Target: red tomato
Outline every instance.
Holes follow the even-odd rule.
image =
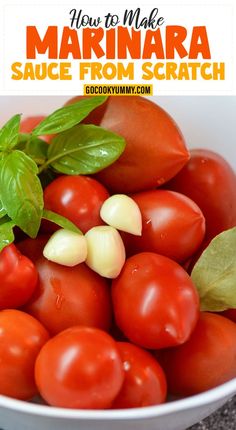
[[[128,253],[133,254],[140,252],[147,251],[155,252],[166,256],[179,262],[185,261],[189,257],[198,249],[204,237],[205,231],[205,219],[199,207],[191,200],[185,196],[171,191],[163,190],[154,190],[131,195],[139,207],[143,218],[142,236],[136,236],[128,234],[123,235],[127,247]]]
[[[157,356],[160,358],[163,367],[166,373],[169,390],[173,394],[177,394],[183,396],[193,395],[215,387],[227,381],[236,376],[236,324],[224,317],[211,313],[207,313],[203,312],[191,337],[185,344],[169,350],[158,352]]]
[[[37,393],[37,390],[34,379],[34,367],[36,358],[41,348],[48,339],[48,334],[43,326],[37,320],[23,312],[16,310],[4,310],[0,312],[0,360],[1,364],[0,369],[0,394],[24,400],[29,399]]]
[[[127,144],[124,152],[116,162],[96,175],[96,176],[106,187],[114,192],[129,193],[154,188],[164,183],[174,176],[186,163],[189,158],[189,154],[186,148],[183,136],[178,127],[171,117],[161,108],[154,103],[142,97],[136,96],[125,97],[123,96],[110,96],[106,103],[96,109],[87,117],[85,122],[90,123],[92,122],[121,135],[126,139]],[[77,102],[82,96],[72,99],[69,103]]]
[[[36,287],[38,280],[37,270],[31,260],[20,253],[13,243],[4,248],[0,253],[0,283],[1,281],[0,290],[0,309],[9,308],[16,308],[25,304],[31,297]]]
[[[197,149],[191,151],[191,158],[187,165],[181,171],[168,185],[169,188],[182,193],[193,199],[200,207],[206,219],[206,235],[207,239],[211,239],[219,233],[236,225],[236,175],[228,163],[220,155],[205,149]]]
[[[43,256],[43,250],[50,237],[49,235],[39,235],[38,237],[34,239],[30,238],[29,237],[23,240],[16,245],[20,252],[29,258],[34,262],[35,262]]]
[[[100,217],[100,209],[103,203],[109,196],[108,192],[100,183],[93,179],[85,176],[61,176],[49,184],[44,191],[44,196],[45,208],[53,211],[69,219],[81,229],[83,233],[85,233],[94,226],[104,224]]]
[[[167,387],[165,375],[161,367],[151,354],[132,344],[124,342],[121,342],[117,344],[122,359],[125,375],[125,379],[122,387],[112,406],[115,408],[129,408],[149,406],[165,402],[167,390]]]
[[[56,334],[65,329],[75,325],[84,325],[97,327],[105,330],[109,329],[111,317],[110,291],[106,280],[95,273],[84,264],[80,264],[74,267],[67,267],[48,261],[43,257],[36,262],[39,275],[39,283],[31,300],[25,309],[45,326],[52,335]]]
[[[94,409],[101,409],[109,407],[121,388],[123,382],[124,376],[121,359],[115,341],[106,333],[101,330],[83,327],[74,327],[64,331],[49,341],[42,349],[37,359],[35,370],[36,381],[40,394],[50,405],[71,408]]]
[[[168,258],[154,253],[141,253],[127,259],[125,264],[119,277],[113,281],[112,290],[112,295],[115,318],[118,326],[131,341],[143,347],[152,349],[169,347],[184,343],[188,339],[196,324],[199,314],[199,301],[197,292],[191,279],[181,266]]]
[[[236,323],[236,309],[229,309],[224,311],[220,314],[223,316],[231,320]]]
[[[40,115],[38,116],[27,117],[21,121],[20,128],[20,132],[23,133],[31,133],[34,128],[42,121],[46,118],[46,116]],[[42,136],[41,138],[47,142],[49,142],[49,141],[52,136],[46,135],[48,136]]]

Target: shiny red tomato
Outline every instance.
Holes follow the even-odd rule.
[[[85,233],[94,226],[104,224],[100,217],[100,209],[103,203],[109,196],[107,190],[98,182],[94,179],[84,176],[61,176],[53,181],[45,188],[44,193],[45,208],[53,211],[69,219],[81,229],[83,233]]]
[[[202,392],[215,387],[227,381],[236,376],[236,324],[224,317],[211,313],[202,312],[196,327],[190,338],[185,344],[172,349],[159,352],[157,355],[160,359],[167,377],[168,386],[171,393],[186,396]]]
[[[23,133],[31,133],[34,128],[42,121],[46,118],[46,116],[40,115],[37,116],[27,117],[22,120],[20,126],[20,132]],[[50,135],[46,136],[42,136],[41,138],[47,142],[49,142],[52,136],[48,136]]]
[[[174,120],[161,108],[154,103],[142,97],[136,96],[125,97],[123,96],[110,96],[107,101],[96,109],[86,118],[85,122],[90,123],[94,123],[121,135],[125,138],[127,144],[124,152],[118,160],[113,164],[100,172],[96,176],[107,188],[114,192],[128,193],[155,188],[164,183],[174,176],[186,163],[189,158],[189,154],[186,148],[184,138]],[[70,100],[71,103],[78,101],[82,96]]]
[[[219,233],[236,225],[236,176],[230,165],[218,154],[205,149],[196,149],[191,151],[191,158],[187,165],[180,172],[167,186],[172,189],[186,195],[195,201],[201,209],[206,219],[206,235],[207,239],[211,239]]]
[[[149,406],[165,402],[167,391],[167,387],[165,375],[161,367],[150,353],[136,346],[126,342],[121,342],[117,344],[122,359],[125,375],[125,379],[121,389],[113,404],[113,408],[129,408]]]
[[[36,265],[39,275],[39,283],[30,301],[25,310],[40,321],[48,330],[52,335],[56,334],[65,329],[75,325],[84,325],[97,327],[105,330],[109,329],[111,317],[111,310],[110,291],[106,280],[95,273],[84,264],[80,264],[74,267],[67,267],[48,261],[43,257],[37,260]]]
[[[119,277],[113,281],[112,288],[112,295],[115,318],[118,326],[124,333],[129,340],[145,348],[155,349],[178,345],[184,343],[190,336],[196,324],[199,314],[199,301],[197,292],[190,278],[183,268],[173,261],[166,257],[152,253],[141,253],[127,259],[125,264]]]
[[[41,348],[49,337],[47,332],[43,326],[35,319],[31,316],[21,311],[12,309],[0,311],[0,394],[24,400],[30,399],[38,392],[34,380],[34,367],[36,358]]]
[[[200,245],[204,237],[205,231],[205,219],[199,207],[191,200],[185,196],[171,191],[163,190],[155,190],[138,193],[131,196],[139,206],[142,216],[143,224],[141,237],[128,234],[123,235],[129,255],[145,251],[155,252],[166,256],[178,262],[184,261],[194,253]]]
[[[121,388],[124,377],[121,358],[115,341],[106,333],[97,329],[82,327],[74,327],[64,331],[49,341],[42,349],[37,359],[35,369],[35,374],[37,386],[41,395],[50,405],[71,408],[94,409],[102,409],[110,407],[111,404]]]
[[[13,243],[4,248],[0,253],[0,309],[15,308],[22,306],[30,299],[36,287],[38,280],[38,276],[37,271],[32,261],[21,253],[15,246]]]

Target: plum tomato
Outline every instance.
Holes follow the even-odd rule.
[[[226,160],[218,154],[212,151],[204,149],[196,149],[191,151],[191,158],[188,163],[175,178],[167,184],[168,188],[184,194],[195,201],[202,211],[206,219],[206,238],[211,239],[218,234],[223,231],[236,226],[236,175]]]
[[[128,97],[118,96],[110,96],[107,101],[96,109],[86,118],[85,122],[90,123],[92,122],[123,136],[126,141],[126,146],[125,150],[121,156],[115,163],[98,173],[96,176],[108,189],[115,193],[130,193],[155,188],[172,178],[185,165],[189,158],[189,154],[186,148],[184,138],[174,120],[161,108],[151,101],[139,96],[132,96]],[[69,103],[77,102],[82,96],[72,99]]]
[[[21,253],[14,244],[10,244],[0,252],[0,309],[15,308],[22,306],[30,299],[36,287],[38,280],[38,274],[34,264],[30,259],[23,255]]]
[[[80,264],[71,268],[48,261],[43,257],[37,261],[36,265],[39,275],[39,283],[29,303],[26,305],[25,310],[40,321],[52,335],[54,335],[65,329],[75,325],[83,325],[101,328],[101,329],[108,330],[110,326],[111,316],[111,303],[109,286],[106,280],[95,273],[84,264]]]
[[[34,239],[30,238],[29,237],[21,241],[16,244],[17,248],[19,249],[21,253],[31,259],[34,263],[43,256],[43,250],[50,237],[49,235],[39,235],[38,237]]]
[[[175,192],[166,190],[155,190],[138,193],[131,196],[139,206],[142,216],[143,223],[141,236],[136,236],[128,234],[123,235],[128,254],[132,255],[139,252],[155,252],[166,256],[178,262],[183,262],[192,255],[199,247],[204,237],[205,231],[205,219],[199,207],[191,200],[185,196]]]
[[[49,184],[44,191],[44,198],[45,208],[53,211],[67,218],[80,228],[84,234],[90,229],[98,225],[104,224],[100,216],[100,209],[103,203],[109,196],[107,191],[97,180],[84,176],[61,176]]]
[[[183,396],[193,395],[213,388],[231,379],[236,376],[236,324],[226,318],[212,313],[202,312],[196,327],[189,340],[183,345],[167,350],[157,352],[157,356],[160,360],[166,374],[168,386],[171,393]]]
[[[62,332],[47,342],[40,352],[36,361],[35,372],[36,383],[42,398],[51,405],[60,407],[90,409],[102,409],[110,407],[111,404],[121,388],[124,378],[124,373],[121,358],[116,343],[109,334],[97,329],[84,327],[73,327]]]
[[[0,394],[19,399],[26,400],[31,398],[37,394],[37,390],[34,378],[34,367],[36,358],[41,348],[49,337],[47,332],[41,323],[31,316],[21,311],[10,309],[0,311],[0,360],[1,364],[0,369]]]
[[[228,309],[222,312],[221,311],[221,315],[227,318],[236,323],[236,309]]]
[[[199,299],[196,289],[189,276],[182,267],[175,262],[166,257],[153,253],[147,253],[138,254],[128,258],[118,278],[113,281],[112,288],[112,296],[115,319],[118,326],[130,341],[145,348],[156,349],[174,346],[186,342],[190,336],[196,324],[199,314]]]
[[[117,345],[122,359],[125,376],[124,382],[121,389],[112,406],[114,408],[129,408],[149,406],[165,402],[167,390],[167,387],[165,375],[161,367],[153,356],[148,352],[134,345],[127,342],[119,342]]]

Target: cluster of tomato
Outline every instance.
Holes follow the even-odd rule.
[[[0,363],[0,393],[20,399],[29,399],[39,393],[49,405],[73,408],[123,408],[147,406],[164,402],[168,392],[183,396],[204,391],[236,376],[236,324],[224,316],[200,311],[198,293],[188,273],[199,255],[215,235],[236,225],[236,181],[234,172],[221,156],[206,150],[192,150],[190,159],[181,132],[167,113],[150,101],[137,97],[110,97],[106,102],[90,114],[86,121],[109,129],[125,137],[127,146],[119,160],[92,178],[81,176],[61,176],[52,181],[44,191],[45,207],[68,218],[85,233],[92,227],[103,224],[100,214],[101,206],[111,193],[130,194],[141,210],[143,226],[141,237],[121,232],[128,257],[119,276],[111,282],[94,272],[84,264],[67,267],[48,261],[41,254],[53,226],[44,224],[37,239],[27,239],[8,246],[0,253]],[[23,131],[31,131],[35,118],[22,122]]]

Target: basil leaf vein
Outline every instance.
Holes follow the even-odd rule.
[[[93,125],[79,125],[70,130],[62,133],[53,138],[52,142],[48,148],[48,160],[42,168],[42,170],[49,165],[58,172],[70,175],[87,174],[93,174],[103,169],[111,164],[119,158],[125,147],[125,142],[124,138],[112,132]]]

